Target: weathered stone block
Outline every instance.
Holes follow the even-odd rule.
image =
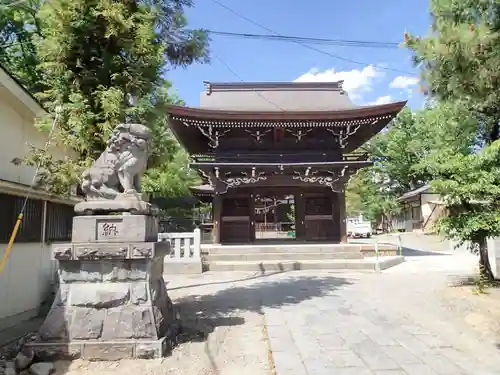
[[[83,346],[81,342],[79,343],[53,343],[33,342],[29,342],[24,345],[34,351],[36,357],[43,360],[66,359],[76,359],[81,357]]]
[[[69,260],[59,260],[59,268],[58,272],[61,282],[66,282],[68,283],[78,281],[83,281],[82,277],[80,273],[80,269],[81,263],[77,261]]]
[[[54,247],[53,250],[53,256],[55,259],[62,260],[68,260],[72,259],[73,253],[72,246],[67,244],[59,245]]]
[[[60,257],[60,253],[58,253],[58,247],[54,246],[52,250],[54,259],[64,262],[68,262],[73,260],[88,261],[120,260],[133,259],[150,259],[164,257],[170,252],[170,246],[168,242],[159,243],[157,242],[123,242],[121,243],[113,243],[109,244],[101,243],[87,243],[69,244],[67,248],[71,248],[71,256],[66,255],[70,253],[65,253],[64,257]]]
[[[105,311],[101,309],[99,310],[92,308],[75,308],[73,313],[72,322],[70,329],[70,339],[97,339],[101,336],[103,324],[104,323]]]
[[[49,312],[38,333],[39,338],[43,341],[62,340],[69,338],[69,325],[71,324],[72,312],[65,307],[55,307],[53,306]]]
[[[102,335],[103,340],[130,339],[139,339],[144,338],[155,339],[159,338],[155,328],[151,307],[145,306],[130,305],[126,306],[107,310],[105,322]]]
[[[83,349],[82,358],[86,359],[108,361],[114,361],[126,358],[132,358],[134,355],[134,351],[135,343],[122,343],[118,342],[114,343],[110,342],[106,343],[89,343],[83,343]]]
[[[73,228],[72,239],[73,243],[77,243],[81,242],[85,243],[102,242],[108,243],[119,242],[142,242],[157,241],[158,227],[158,223],[156,218],[152,216],[140,215],[99,215],[97,216],[76,216],[73,220]]]
[[[128,246],[120,244],[86,244],[81,246],[75,245],[73,247],[74,251],[73,257],[76,259],[87,259],[91,260],[106,259],[126,259],[128,256]]]
[[[130,269],[130,263],[125,260],[119,260],[117,261],[103,261],[102,266],[103,282],[125,281],[129,279]]]
[[[132,260],[130,264],[130,268],[129,279],[132,280],[145,280],[147,276],[148,272],[148,265],[146,262],[139,260]]]
[[[158,358],[162,357],[166,350],[166,339],[160,339],[160,340],[149,342],[137,342],[135,350],[135,357],[138,358],[147,359]]]
[[[142,304],[147,302],[148,300],[147,286],[146,282],[135,282],[130,284],[130,302],[133,304]]]
[[[102,281],[101,264],[97,263],[76,261],[74,260],[59,260],[59,274],[61,283],[84,282],[98,282]]]
[[[100,263],[87,261],[84,261],[80,263],[80,275],[82,279],[81,281],[92,282],[97,282],[102,281],[102,268]]]
[[[104,283],[82,284],[78,283],[71,286],[70,293],[70,305],[80,307],[90,307],[99,309],[116,307],[126,304],[130,299],[129,283]]]
[[[69,293],[70,285],[68,284],[61,283],[57,292],[53,303],[54,306],[62,306],[66,305],[69,297]]]

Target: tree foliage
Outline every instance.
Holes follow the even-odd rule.
[[[432,189],[443,196],[447,211],[447,215],[443,215],[437,223],[438,229],[443,233],[460,244],[466,243],[471,245],[472,251],[479,251],[483,275],[490,279],[494,279],[488,259],[487,238],[500,236],[500,141],[496,141],[478,153],[466,155],[445,149],[427,158],[427,170],[433,175]]]
[[[476,122],[464,107],[451,103],[438,103],[418,111],[412,111],[408,108],[404,109],[385,131],[380,133],[364,146],[363,150],[368,152],[375,165],[353,177],[349,185],[347,198],[350,206],[349,200],[357,199],[360,201],[361,213],[372,221],[379,222],[384,218],[385,222],[389,223],[392,216],[400,211],[396,199],[403,194],[422,186],[432,181],[432,176],[427,169],[425,161],[427,157],[435,152],[444,148],[465,154],[472,153],[476,144],[475,132]]]
[[[495,0],[431,0],[430,7],[433,21],[431,31],[427,37],[407,36],[406,43],[414,55],[414,61],[422,70],[423,83],[428,94],[442,101],[456,101],[469,110],[477,119],[477,135],[480,140],[490,142],[499,138],[500,100],[500,72],[497,68],[500,64],[500,3]]]
[[[0,64],[7,68],[9,72],[12,72],[15,76],[26,89],[31,92],[39,92],[44,88],[41,86],[42,80],[41,74],[38,68],[38,60],[34,38],[35,35],[40,35],[40,28],[37,17],[37,12],[41,4],[41,0],[27,0],[22,2],[17,2],[13,3],[5,1],[0,1]]]
[[[36,95],[50,114],[37,123],[45,131],[52,122],[57,108],[61,112],[54,143],[74,151],[72,157],[57,161],[42,150],[35,148],[26,163],[41,165],[40,182],[56,193],[66,193],[77,181],[82,170],[103,151],[111,131],[118,123],[130,121],[143,123],[152,129],[154,136],[151,165],[144,185],[149,192],[170,194],[185,189],[193,175],[179,172],[186,167],[178,164],[187,160],[169,131],[166,122],[167,104],[181,104],[164,75],[170,69],[208,60],[207,39],[203,30],[190,30],[185,27],[184,8],[193,4],[188,0],[125,0],[121,1],[101,0],[45,0],[40,2],[35,14],[18,11],[19,17],[14,44],[20,48],[22,36],[35,47],[33,60],[19,56],[20,61],[36,73],[34,77],[28,76],[11,55],[16,53],[2,47],[14,74],[28,82],[27,86],[40,88]],[[33,19],[36,24],[36,32],[29,26]],[[31,30],[25,36],[21,29]]]
[[[500,62],[500,3],[495,0],[431,0],[432,30],[425,38],[406,35],[406,43],[414,55],[415,63],[421,68],[423,81],[428,95],[440,102],[453,102],[457,109],[465,109],[473,121],[476,144],[476,151],[482,148],[477,154],[444,146],[437,149],[420,162],[419,168],[428,172],[432,178],[432,188],[444,196],[447,212],[438,222],[438,228],[449,237],[459,242],[470,242],[479,252],[482,275],[490,279],[493,277],[488,260],[486,238],[500,235],[500,212],[498,208],[498,199],[500,191],[499,168],[499,144],[500,96],[499,92],[500,76],[498,69]],[[443,122],[444,129],[453,129],[453,123]],[[465,122],[459,122],[458,126],[469,129]]]
[[[380,175],[375,168],[365,168],[352,177],[346,190],[346,210],[349,215],[354,215],[361,214],[367,220],[377,225],[387,226],[391,221],[392,217],[399,212],[400,208],[396,200],[396,196],[384,190]]]

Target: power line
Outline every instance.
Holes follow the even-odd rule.
[[[290,36],[265,34],[243,33],[230,32],[210,30],[206,30],[209,34],[228,37],[256,39],[272,41],[297,42],[311,44],[332,45],[341,46],[375,48],[382,48],[395,49],[399,48],[399,43],[395,42],[381,42],[373,41],[351,40],[341,40],[322,38],[318,38],[294,36]]]
[[[217,0],[210,0],[214,3],[240,18],[245,20],[250,23],[279,37],[283,37],[283,35],[243,15],[230,8],[224,4]],[[334,58],[347,62],[365,66],[370,64],[363,62],[347,58],[327,52],[304,43],[299,41],[293,41],[297,44],[309,49],[320,53],[328,56]],[[416,76],[417,74],[410,72],[393,68],[379,66],[380,69]]]
[[[216,54],[215,56],[212,52],[212,56],[216,58],[227,70],[233,74],[236,78],[237,79],[242,82],[245,82],[240,75],[235,72],[230,66],[219,57]],[[258,91],[254,89],[251,90],[258,95],[263,99],[281,111],[286,111],[286,110],[270,100],[261,93]]]

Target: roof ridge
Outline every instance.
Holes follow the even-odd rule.
[[[306,89],[315,90],[313,89],[323,90],[327,89],[337,91],[343,90],[343,80],[337,80],[339,81],[325,82],[278,82],[274,81],[240,82],[217,82],[203,81],[206,92],[222,91],[230,89],[248,90],[269,89]]]

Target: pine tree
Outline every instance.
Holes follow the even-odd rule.
[[[61,113],[54,142],[56,147],[64,147],[73,152],[71,156],[61,160],[56,160],[43,150],[34,148],[25,163],[41,165],[40,183],[59,194],[68,193],[71,187],[78,181],[81,171],[104,150],[106,142],[113,128],[120,122],[133,121],[145,124],[153,130],[154,136],[150,175],[167,183],[179,184],[178,180],[167,180],[173,173],[170,167],[179,168],[178,164],[170,162],[182,159],[182,151],[168,130],[166,104],[182,103],[172,90],[170,83],[163,75],[170,69],[208,60],[206,34],[201,30],[188,31],[184,17],[184,7],[192,5],[188,0],[174,0],[138,1],[132,0],[44,0],[35,16],[39,32],[31,34],[33,43],[36,48],[36,71],[41,72],[41,78],[35,84],[43,89],[36,95],[50,114],[37,123],[45,131],[52,122],[57,108]],[[159,185],[145,176],[145,187],[157,187],[161,191],[149,191],[158,194],[185,189],[186,181],[175,187]],[[189,180],[193,177],[192,173],[180,174]]]
[[[430,6],[433,23],[429,35],[425,37],[405,35],[405,42],[414,54],[414,61],[422,70],[424,90],[429,95],[442,101],[458,101],[476,117],[478,138],[487,143],[494,141],[500,137],[499,127],[500,115],[500,72],[498,68],[500,63],[500,3],[495,0],[431,0]]]

